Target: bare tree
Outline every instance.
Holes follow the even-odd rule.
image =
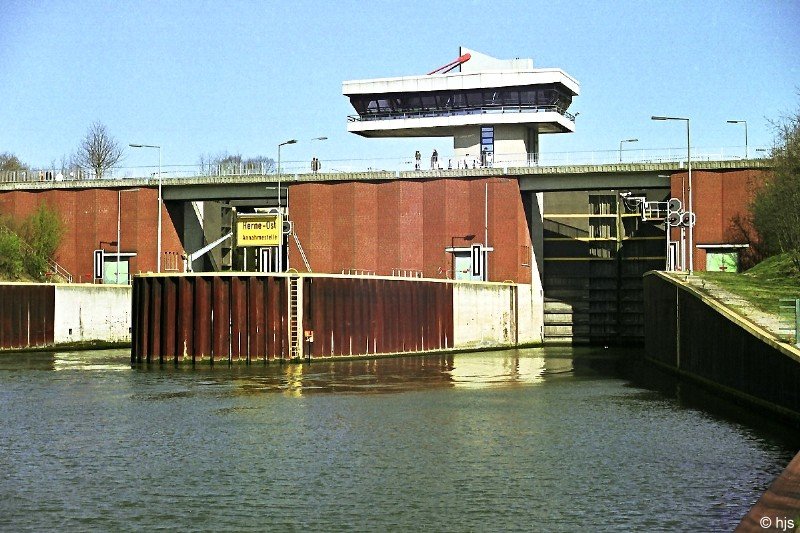
[[[97,179],[102,179],[105,172],[116,164],[122,159],[123,153],[123,149],[109,133],[105,125],[99,122],[94,122],[90,127],[80,145],[77,152],[74,157],[74,162],[80,167],[92,169],[95,173]]]
[[[24,170],[28,167],[20,161],[14,154],[8,152],[0,153],[0,170],[9,171],[13,171]]]
[[[263,156],[257,156],[249,158],[245,158],[240,154],[230,154],[224,152],[213,156],[210,154],[200,156],[198,160],[198,165],[200,166],[203,173],[228,175],[239,174],[267,174],[275,172],[275,161],[269,157]]]
[[[777,136],[776,143],[771,152],[772,174],[763,187],[756,194],[750,206],[753,224],[765,243],[769,254],[782,253],[788,254],[796,269],[800,272],[800,207],[800,142],[800,109],[778,121],[773,123]]]

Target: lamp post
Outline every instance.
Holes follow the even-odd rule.
[[[278,206],[279,212],[281,205],[281,147],[285,145],[294,144],[298,142],[296,139],[292,139],[278,144],[278,152],[277,173],[278,183],[277,190],[278,202]]]
[[[297,139],[291,139],[278,144],[277,179],[278,177],[278,206],[280,209],[281,203],[281,147],[286,145],[299,143]],[[329,138],[325,136],[321,136],[310,139],[308,139],[312,141],[317,140],[323,141]]]
[[[118,285],[119,283],[119,264],[120,260],[121,238],[121,192],[131,192],[138,191],[140,188],[134,188],[132,189],[122,189],[118,190],[117,222],[117,242],[116,240],[117,248],[116,267],[115,280]],[[127,274],[126,276],[126,283],[127,281]]]
[[[458,239],[467,241],[471,241],[477,236],[474,234],[466,234],[468,235],[460,236],[452,236],[451,239],[451,249],[455,247],[454,244],[455,239]]]
[[[622,140],[620,141],[619,154],[619,161],[622,162],[622,144],[625,143],[629,143],[638,142],[638,139],[625,139],[627,140]]]
[[[137,144],[129,144],[130,147],[135,148],[151,148],[158,149],[159,156],[158,173],[158,203],[157,254],[157,273],[161,272],[162,239],[162,219],[163,201],[162,192],[161,153],[161,146],[157,145]]]
[[[693,210],[692,187],[691,147],[690,132],[690,118],[680,117],[652,116],[651,120],[668,121],[666,120],[679,121],[685,121],[687,132],[687,154],[688,182],[687,193],[689,218],[688,231],[689,265],[689,275],[693,275],[693,258],[694,254],[693,245],[693,227],[695,219]]]
[[[286,145],[298,143],[298,139],[291,139],[278,144],[278,153],[277,172],[278,184],[277,188],[278,204],[279,213],[281,206],[281,147]],[[327,140],[327,136],[319,136],[309,140]],[[287,198],[287,206],[284,214],[288,220],[288,195]],[[283,255],[282,252],[283,246],[281,243],[279,254]],[[287,251],[286,261],[286,265],[288,268],[288,253]]]
[[[746,154],[745,159],[749,159],[748,136],[747,125],[747,121],[745,120],[727,120],[727,123],[734,124],[744,124],[745,134],[745,146]]]
[[[278,147],[277,175],[278,181],[278,207],[280,210],[281,204],[281,147],[285,145],[294,144],[300,142],[296,139],[291,139],[286,141],[279,144]],[[310,139],[308,139],[312,141],[317,140],[323,141],[329,138],[325,136],[321,136]],[[288,216],[288,195],[287,198],[287,206],[286,213]]]

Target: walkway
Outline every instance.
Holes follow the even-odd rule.
[[[686,282],[700,292],[712,298],[733,312],[742,316],[766,331],[777,340],[783,342],[791,342],[791,336],[788,332],[793,326],[788,316],[784,317],[763,311],[755,307],[747,300],[724,289],[711,281],[694,276],[676,275],[680,280]]]

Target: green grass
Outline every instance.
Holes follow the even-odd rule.
[[[742,273],[710,272],[694,272],[698,277],[705,279],[736,295],[746,299],[755,307],[769,313],[777,315],[781,314],[785,315],[790,311],[781,309],[780,299],[793,298],[800,298],[800,275],[786,254],[770,257],[746,272]]]

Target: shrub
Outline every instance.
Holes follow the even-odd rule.
[[[3,220],[0,220],[0,273],[12,279],[18,279],[21,275],[23,271],[23,263],[21,247],[21,241],[17,235],[8,231],[3,224]]]
[[[771,154],[773,169],[772,176],[756,194],[750,207],[753,223],[763,240],[769,255],[786,253],[797,269],[800,269],[800,207],[800,110],[795,115],[784,119],[782,123],[774,124],[777,135],[777,140]]]
[[[58,214],[44,203],[40,203],[34,212],[23,220],[17,227],[8,219],[0,219],[0,273],[12,279],[18,279],[23,272],[35,280],[46,281],[46,274],[49,269],[48,262],[52,260],[64,234],[64,226]]]

